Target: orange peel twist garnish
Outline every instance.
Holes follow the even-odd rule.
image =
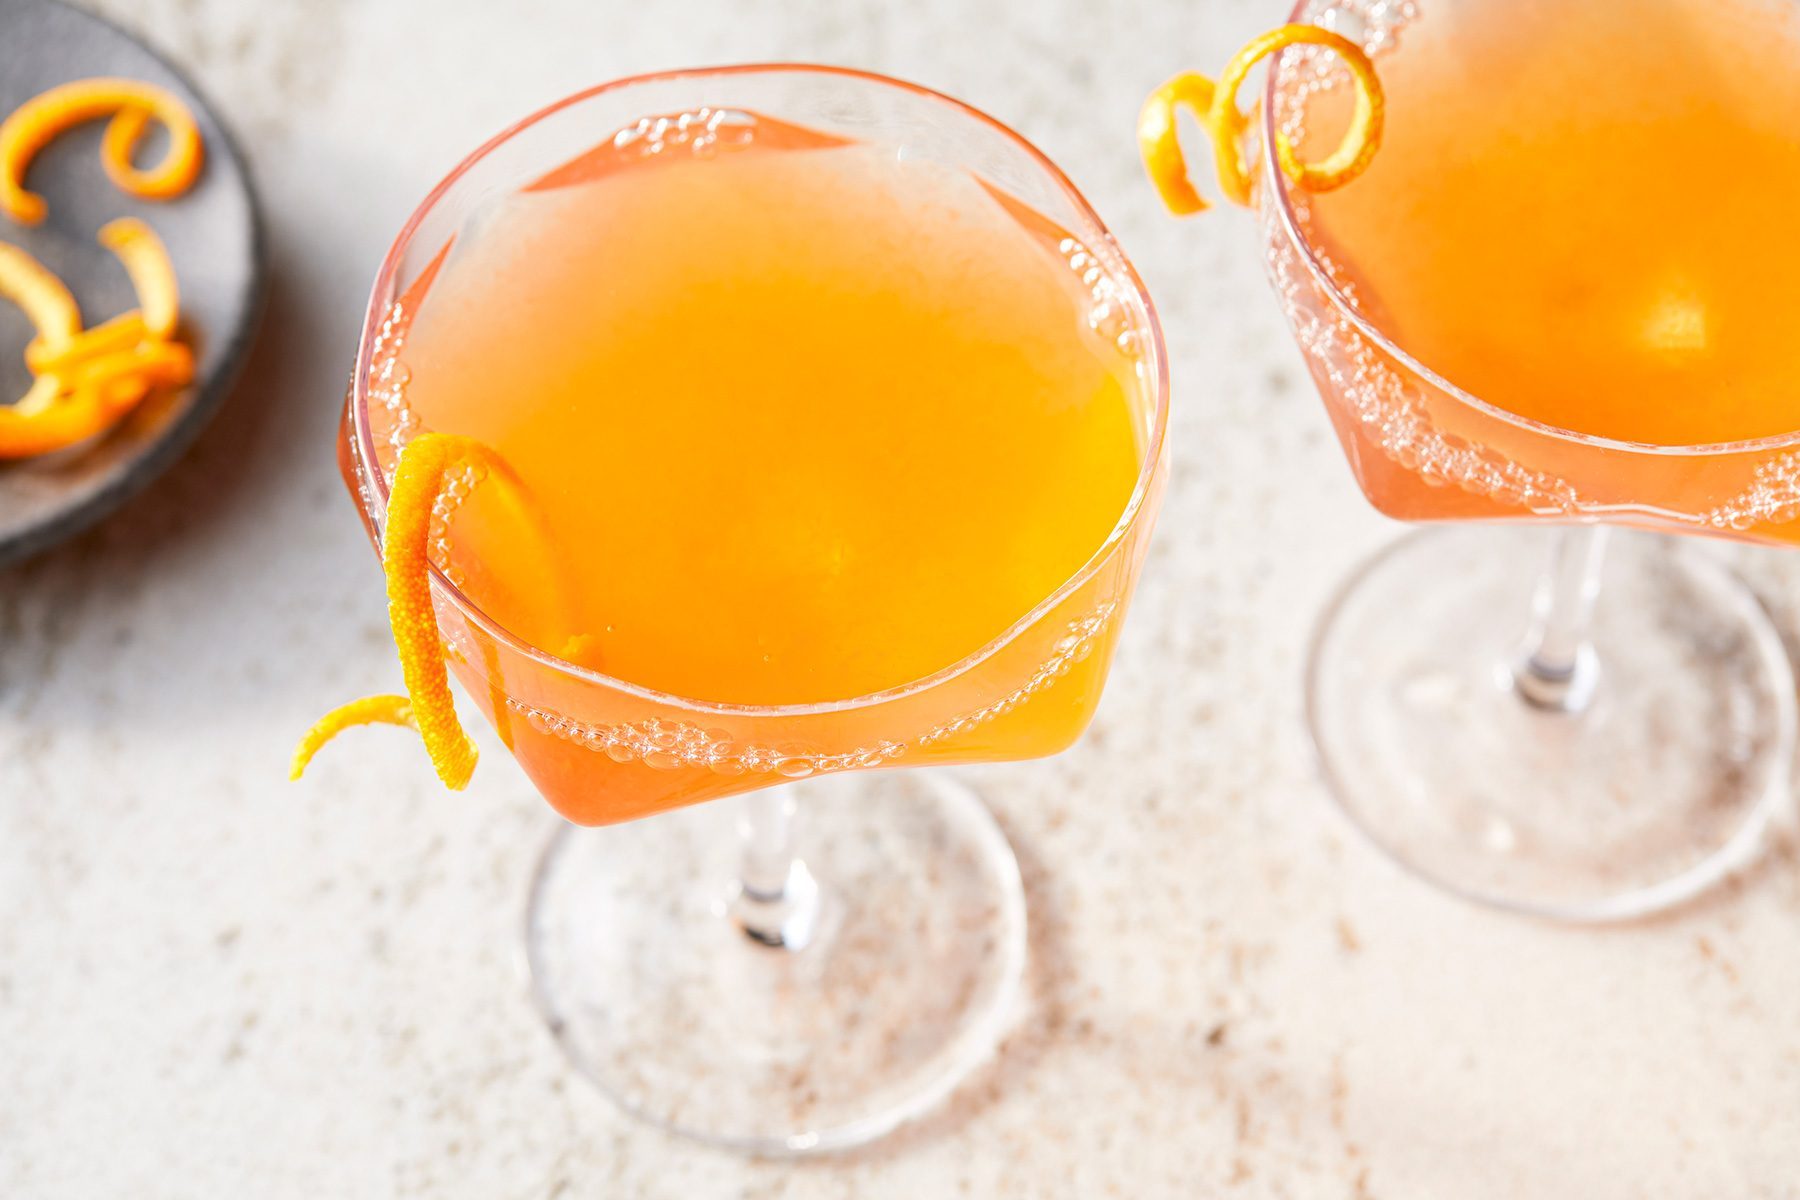
[[[349,728],[370,724],[389,724],[419,729],[413,717],[410,697],[402,695],[383,694],[366,697],[342,705],[328,713],[309,729],[296,749],[290,764],[290,780],[299,780],[316,753],[340,733]]]
[[[308,731],[294,757],[292,776],[297,779],[315,752],[339,732],[354,725],[378,722],[409,725],[419,732],[440,780],[452,790],[462,790],[468,783],[476,763],[477,749],[457,719],[431,593],[429,549],[433,510],[448,475],[473,465],[518,486],[499,458],[478,440],[450,434],[424,433],[413,438],[402,451],[392,484],[383,539],[383,561],[387,582],[388,610],[407,696],[370,697],[335,710]]]
[[[139,199],[164,200],[180,195],[191,186],[203,163],[202,140],[193,114],[175,94],[164,88],[137,80],[106,77],[74,81],[54,87],[28,101],[0,123],[0,208],[16,221],[30,226],[43,222],[48,208],[42,197],[25,189],[24,178],[33,157],[63,131],[82,122],[111,117],[101,148],[102,166],[116,186]],[[161,163],[142,170],[132,163],[132,153],[152,117],[162,122],[169,131],[169,147]]]
[[[1249,71],[1266,56],[1296,44],[1318,45],[1336,52],[1349,67],[1355,88],[1355,105],[1350,124],[1338,146],[1322,162],[1302,163],[1286,135],[1277,133],[1275,152],[1283,172],[1299,186],[1313,192],[1329,191],[1350,182],[1367,168],[1380,144],[1385,100],[1371,60],[1359,46],[1338,34],[1314,25],[1287,24],[1255,38],[1234,55],[1216,82],[1193,72],[1174,77],[1152,93],[1139,115],[1138,138],[1143,161],[1166,206],[1176,215],[1189,215],[1210,207],[1192,185],[1177,135],[1176,114],[1179,107],[1190,108],[1210,138],[1220,189],[1231,202],[1248,205],[1251,191],[1249,167],[1244,161],[1242,143],[1250,117],[1237,106],[1237,94]]]

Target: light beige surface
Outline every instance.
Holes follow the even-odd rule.
[[[1395,533],[1360,505],[1263,281],[1250,219],[1227,210],[1181,225],[1160,214],[1130,145],[1137,100],[1175,68],[1219,65],[1240,40],[1283,15],[1278,3],[711,0],[666,8],[589,0],[495,4],[109,0],[105,7],[186,64],[236,121],[267,201],[276,290],[248,379],[193,456],[125,513],[78,543],[0,580],[0,1197],[989,1197],[1800,1197],[1800,859],[1788,828],[1752,875],[1681,916],[1604,932],[1559,931],[1469,909],[1403,879],[1350,836],[1317,785],[1299,718],[1298,672],[1312,614],[1357,557]],[[606,77],[688,63],[812,58],[893,72],[953,92],[1013,123],[1067,168],[1114,225],[1160,302],[1176,358],[1175,479],[1101,718],[1080,748],[1047,763],[975,773],[1018,843],[1035,922],[1029,1006],[996,1061],[943,1112],[873,1148],[834,1162],[749,1165],[637,1126],[569,1076],[527,1002],[517,939],[527,871],[553,819],[493,742],[470,792],[441,794],[409,738],[370,733],[324,758],[303,787],[281,781],[293,736],[329,704],[395,684],[376,566],[335,476],[331,439],[366,288],[389,236],[458,154],[536,105]],[[1800,558],[1744,556],[1791,630],[1800,630]]]

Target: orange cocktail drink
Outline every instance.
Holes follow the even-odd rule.
[[[1522,420],[1607,441],[1673,448],[1719,447],[1714,453],[1585,455],[1426,400],[1447,433],[1481,443],[1537,475],[1542,494],[1520,501],[1517,491],[1421,487],[1416,473],[1384,468],[1393,448],[1371,424],[1347,431],[1378,453],[1361,478],[1375,505],[1406,518],[1617,509],[1644,523],[1723,529],[1794,540],[1792,483],[1769,473],[1769,456],[1728,449],[1800,429],[1800,360],[1791,351],[1792,281],[1800,271],[1800,240],[1782,235],[1800,179],[1800,146],[1788,117],[1800,102],[1800,18],[1793,5],[1762,0],[1601,0],[1580,5],[1528,0],[1519,3],[1422,4],[1377,60],[1389,104],[1381,150],[1356,185],[1307,199],[1303,227],[1313,250],[1369,322],[1440,379]],[[1305,104],[1307,132],[1322,136],[1341,120],[1341,89]]]
[[[1025,965],[1025,915],[1018,867],[1000,827],[971,789],[940,772],[884,769],[1040,757],[1068,747],[1093,715],[1163,489],[1167,382],[1160,331],[1136,276],[1093,211],[1057,169],[1006,127],[942,95],[853,71],[782,65],[671,73],[606,85],[552,106],[484,145],[434,191],[404,230],[378,276],[346,414],[341,461],[389,571],[390,610],[409,692],[346,705],[323,723],[324,736],[364,719],[416,723],[446,784],[466,783],[474,755],[444,697],[438,652],[538,789],[566,818],[532,883],[526,943],[539,1007],[573,1065],[631,1111],[688,1136],[755,1153],[798,1154],[864,1143],[934,1104],[987,1055],[1008,1023]]]
[[[1771,236],[1788,224],[1800,185],[1800,146],[1791,115],[1800,108],[1800,17],[1772,20],[1779,10],[1759,0],[1554,3],[1518,0],[1424,13],[1380,71],[1390,104],[1381,150],[1358,185],[1315,198],[1311,214],[1318,247],[1341,266],[1372,319],[1443,376],[1522,417],[1596,436],[1663,445],[1726,443],[1789,434],[1800,424],[1800,358],[1790,348],[1793,280],[1800,277],[1800,238]],[[1479,43],[1482,54],[1451,52]]]
[[[1800,178],[1800,149],[1783,116],[1800,92],[1800,9],[1764,0],[1432,1],[1376,5],[1316,0],[1295,15],[1339,28],[1368,52],[1385,96],[1385,129],[1365,173],[1340,189],[1311,195],[1291,187],[1265,152],[1257,192],[1272,279],[1360,487],[1380,511],[1409,520],[1555,521],[1547,533],[1470,527],[1418,534],[1374,560],[1342,589],[1321,623],[1308,672],[1308,713],[1329,782],[1351,817],[1399,862],[1453,892],[1517,911],[1570,920],[1616,919],[1658,910],[1713,885],[1755,852],[1769,817],[1783,801],[1796,732],[1793,677],[1779,637],[1753,595],[1717,560],[1644,536],[1608,541],[1608,524],[1791,541],[1800,511],[1800,375],[1785,334],[1800,243],[1785,235],[1786,190]],[[1335,138],[1353,111],[1339,64],[1313,51],[1289,51],[1272,70],[1257,131],[1265,148],[1284,136],[1310,154]]]
[[[503,489],[472,485],[445,521],[440,564],[468,598],[515,636],[576,666],[658,692],[727,706],[803,706],[889,692],[949,668],[1006,632],[1094,558],[1127,511],[1146,453],[1144,365],[1107,280],[1070,261],[1069,233],[968,173],[768,119],[733,118],[708,154],[610,145],[558,168],[479,215],[399,300],[376,373],[392,380],[370,413],[377,440],[428,428],[475,437],[494,450],[529,490],[530,519]],[[467,655],[456,667],[510,737],[514,754],[564,814],[583,823],[615,821],[767,782],[735,753],[715,762],[660,763],[649,749],[620,758],[531,717],[533,708],[573,720],[563,704],[528,705]],[[870,755],[915,761],[1038,757],[1064,748],[1080,730],[1097,700],[1108,654],[1090,652],[1113,625],[1097,603],[1074,619],[1096,618],[1082,656],[1029,703],[950,731],[1021,686],[1000,668],[976,667],[903,726],[872,727],[855,739]],[[812,760],[771,747],[774,771],[803,772]]]
[[[1401,864],[1446,890],[1498,907],[1563,920],[1615,920],[1658,910],[1712,886],[1751,856],[1784,797],[1797,734],[1793,675],[1780,638],[1753,594],[1719,561],[1643,535],[1608,540],[1611,524],[1791,542],[1800,523],[1800,378],[1786,333],[1800,244],[1787,235],[1787,192],[1800,177],[1800,149],[1785,116],[1800,92],[1800,6],[1763,0],[1302,0],[1286,26],[1248,44],[1218,78],[1178,74],[1150,97],[1138,128],[1147,168],[1173,211],[1203,208],[1177,135],[1176,108],[1193,109],[1213,143],[1220,191],[1258,210],[1270,278],[1358,485],[1374,506],[1393,518],[1466,524],[1418,532],[1367,563],[1333,598],[1317,630],[1307,674],[1307,714],[1332,793],[1362,830]],[[1236,93],[1252,62],[1273,54],[1260,108],[1243,113]]]
[[[1489,4],[1440,0],[1436,4],[1386,5],[1370,34],[1388,103],[1380,150],[1356,184],[1315,197],[1262,188],[1275,279],[1301,320],[1314,369],[1364,492],[1385,513],[1410,520],[1594,516],[1665,529],[1793,541],[1800,508],[1800,468],[1785,455],[1800,423],[1795,358],[1786,352],[1787,281],[1800,261],[1793,239],[1773,236],[1800,171],[1800,148],[1783,117],[1800,97],[1800,17],[1788,0]],[[1349,98],[1326,59],[1289,52],[1267,113],[1305,146],[1327,145],[1344,123]],[[1357,5],[1312,4],[1302,14],[1357,23]]]

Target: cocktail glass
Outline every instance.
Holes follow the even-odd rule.
[[[1800,433],[1724,445],[1648,445],[1591,436],[1520,417],[1467,392],[1415,359],[1360,311],[1337,268],[1309,235],[1311,199],[1288,182],[1270,151],[1278,129],[1296,136],[1308,100],[1343,81],[1331,56],[1296,47],[1272,64],[1251,151],[1258,165],[1255,197],[1271,280],[1360,487],[1382,513],[1408,521],[1535,522],[1554,529],[1471,527],[1415,533],[1374,557],[1341,588],[1317,628],[1307,673],[1307,716],[1331,791],[1358,827],[1399,863],[1443,889],[1498,907],[1564,920],[1622,919],[1652,912],[1701,892],[1753,856],[1771,814],[1785,801],[1795,742],[1795,681],[1780,638],[1753,594],[1714,557],[1666,538],[1612,533],[1610,525],[1777,542],[1800,537]],[[1303,0],[1291,16],[1359,39],[1378,65],[1419,5],[1397,0]]]
[[[552,837],[532,883],[525,934],[537,1005],[573,1065],[631,1112],[680,1133],[753,1153],[794,1154],[859,1145],[928,1108],[989,1055],[1010,1019],[1026,960],[1026,920],[1018,866],[1001,830],[972,790],[942,773],[870,769],[1034,758],[1066,748],[1089,722],[1142,560],[1167,471],[1165,351],[1148,295],[1100,220],[1063,174],[1015,132],[963,104],[921,88],[858,72],[794,64],[673,72],[603,85],[550,106],[490,141],[459,165],[419,206],[383,262],[373,291],[346,410],[340,459],[372,537],[379,543],[396,453],[420,424],[404,403],[404,296],[484,199],[517,190],[604,141],[624,152],[708,154],[747,111],[966,169],[1065,230],[1055,247],[1093,293],[1092,321],[1133,349],[1141,370],[1135,411],[1143,462],[1131,499],[1110,534],[1081,569],[986,646],[928,676],[881,693],[779,708],[714,703],[659,692],[580,667],[512,635],[435,568],[433,598],[450,666],[535,785],[562,810],[595,822],[649,818],[594,831],[569,825]],[[744,792],[734,804],[694,804]]]

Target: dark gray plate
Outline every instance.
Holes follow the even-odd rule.
[[[0,0],[0,117],[49,86],[84,77],[114,75],[151,81],[178,93],[194,111],[205,142],[205,166],[193,189],[178,199],[160,203],[141,202],[117,190],[101,171],[98,150],[103,123],[90,123],[58,137],[33,163],[26,184],[48,200],[47,222],[27,229],[0,215],[0,239],[24,247],[60,276],[76,296],[88,326],[136,305],[130,284],[117,260],[94,240],[99,227],[114,217],[136,215],[151,225],[167,245],[182,291],[183,332],[196,352],[196,382],[179,395],[142,407],[109,434],[89,446],[34,460],[0,464],[0,567],[45,548],[101,518],[170,465],[186,449],[218,407],[244,358],[264,293],[263,255],[255,201],[240,157],[215,116],[186,80],[156,55],[111,24],[53,0]],[[20,398],[30,381],[22,350],[34,332],[27,318],[9,303],[0,299],[0,404]],[[164,148],[160,132],[147,143],[141,162],[155,162]]]

